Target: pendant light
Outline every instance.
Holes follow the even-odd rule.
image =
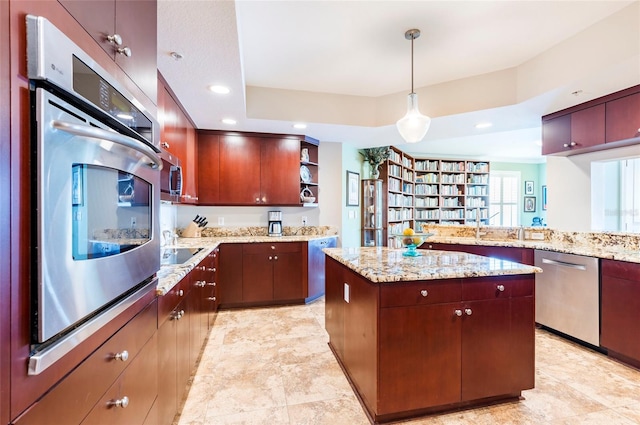
[[[397,121],[397,129],[404,140],[408,143],[416,143],[421,141],[428,131],[431,121],[429,117],[421,114],[418,108],[418,99],[417,95],[414,91],[413,72],[413,41],[420,36],[420,30],[416,29],[411,29],[405,32],[405,38],[411,41],[411,92],[408,96],[407,103],[407,112],[404,117]]]

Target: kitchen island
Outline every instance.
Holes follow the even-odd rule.
[[[325,326],[330,338],[329,344],[370,418],[377,423],[518,398],[523,390],[534,387],[534,273],[541,272],[539,268],[502,260],[458,252],[426,251],[419,257],[403,257],[403,249],[373,248],[326,248],[326,297]]]

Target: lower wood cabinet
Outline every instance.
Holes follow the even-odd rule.
[[[326,259],[326,328],[330,338],[330,345],[374,420],[387,421],[491,398],[511,398],[534,386],[534,275],[499,276],[400,283],[373,283],[332,259]]]
[[[113,423],[142,424],[147,416],[158,393],[157,376],[157,353],[155,336],[157,323],[157,302],[154,300],[85,360],[63,380],[32,406],[13,423],[39,425],[53,422],[63,424],[96,423]],[[128,397],[130,405],[125,409],[113,403]]]
[[[601,346],[606,348],[610,356],[618,358],[640,368],[640,331],[638,327],[640,320],[640,264],[602,259],[601,264],[601,333],[600,341]]]

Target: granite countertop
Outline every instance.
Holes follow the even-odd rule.
[[[562,231],[544,227],[508,227],[484,226],[479,229],[483,234],[478,238],[474,237],[477,230],[475,226],[431,225],[423,225],[422,232],[434,234],[427,239],[425,243],[442,243],[487,246],[498,246],[537,249],[607,259],[640,263],[640,234],[613,232],[584,232]]]
[[[334,259],[373,282],[389,282],[412,281],[489,276],[540,273],[542,269],[509,261],[485,257],[467,253],[431,250],[422,250],[420,257],[406,257],[402,255],[406,249],[381,247],[362,247],[360,248],[327,248],[323,250],[328,256]]]
[[[161,296],[166,294],[198,264],[212,251],[222,243],[266,243],[289,242],[303,242],[330,237],[337,237],[337,235],[295,235],[276,237],[272,237],[259,235],[257,236],[224,236],[192,238],[179,238],[175,245],[167,246],[163,246],[162,249],[183,248],[201,248],[203,249],[186,262],[181,264],[169,265],[162,265],[160,270],[157,272],[158,282],[156,293]]]

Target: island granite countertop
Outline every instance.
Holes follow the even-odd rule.
[[[391,282],[412,281],[506,275],[540,273],[543,269],[509,261],[460,252],[429,250],[420,251],[422,255],[417,257],[409,257],[403,256],[404,249],[381,247],[361,247],[359,248],[326,248],[322,250],[326,255],[336,260],[372,282]]]

